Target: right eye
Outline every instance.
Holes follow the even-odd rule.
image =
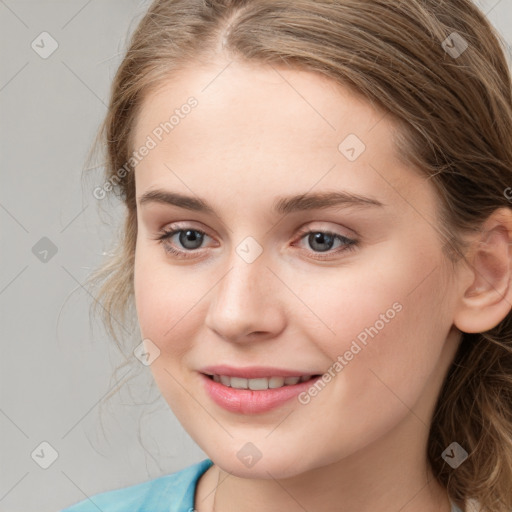
[[[209,238],[207,234],[203,231],[189,227],[182,228],[173,228],[169,230],[163,230],[156,239],[163,245],[164,249],[167,253],[180,258],[192,258],[197,256],[189,253],[197,251],[204,240],[205,236]],[[170,243],[172,239],[178,234],[177,241],[185,250],[177,248],[176,247],[175,243]]]

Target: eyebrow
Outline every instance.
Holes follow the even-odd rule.
[[[278,197],[273,204],[273,209],[276,213],[283,214],[287,214],[300,211],[329,208],[334,206],[345,207],[383,207],[386,205],[374,198],[347,192],[324,192],[322,193],[306,193],[292,196]],[[200,198],[185,195],[160,189],[156,189],[147,192],[140,196],[139,201],[140,205],[151,203],[167,204],[194,211],[214,214],[215,210],[208,202]]]

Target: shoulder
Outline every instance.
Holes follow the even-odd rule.
[[[196,485],[199,478],[213,463],[209,458],[174,473],[141,483],[93,495],[61,511],[62,512],[103,512],[145,512],[149,510],[153,512],[170,512],[176,505],[181,511],[183,506],[193,502]]]

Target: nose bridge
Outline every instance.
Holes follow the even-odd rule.
[[[266,267],[269,263],[261,247],[257,255],[257,248],[254,240],[245,240],[233,249],[228,262],[227,271],[212,291],[212,295],[206,320],[206,325],[223,337],[234,340],[243,340],[245,336],[255,332],[271,334],[280,329],[283,320],[274,287],[275,275]]]
[[[265,251],[262,244],[252,236],[246,236],[242,241],[235,245],[233,247],[227,263],[229,271],[218,285],[218,297],[231,304],[233,298],[238,304],[247,306],[257,310],[258,302],[261,299],[260,294],[259,285],[267,282],[273,276],[266,266],[269,264],[268,251]]]

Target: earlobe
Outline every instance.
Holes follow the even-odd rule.
[[[454,319],[455,326],[462,332],[471,333],[485,332],[499,324],[512,309],[512,210],[507,208],[499,208],[483,224],[480,234],[473,242],[469,252],[471,256],[465,260],[470,273],[470,278],[464,284],[461,290],[460,301]]]

